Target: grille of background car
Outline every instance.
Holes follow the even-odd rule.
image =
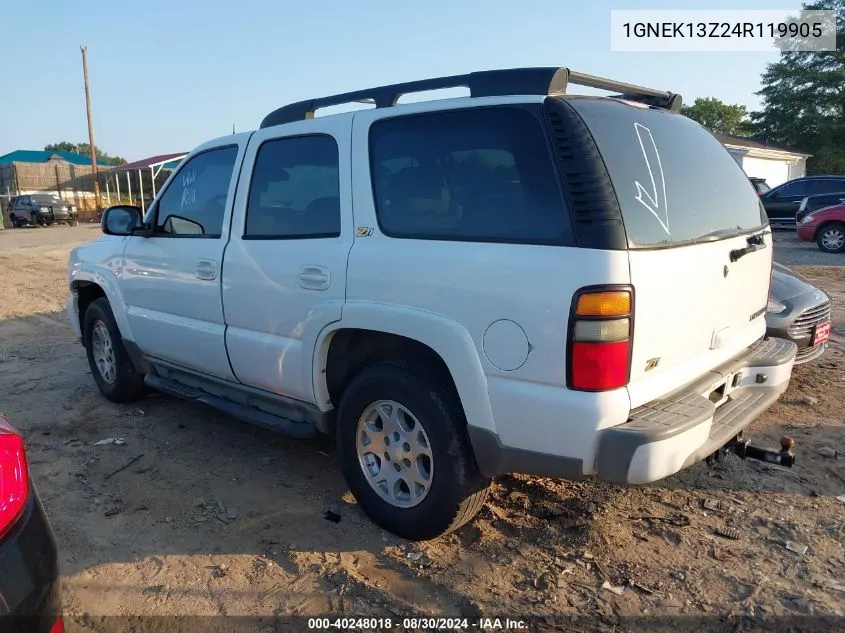
[[[791,338],[795,339],[808,338],[812,337],[816,325],[831,320],[832,311],[831,302],[829,299],[828,301],[808,309],[801,313],[794,321],[792,325],[788,328],[788,332]]]

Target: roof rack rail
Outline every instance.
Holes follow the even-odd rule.
[[[317,109],[349,103],[372,103],[378,108],[395,106],[400,97],[408,93],[454,88],[469,88],[471,97],[518,95],[565,95],[568,84],[573,84],[621,93],[617,97],[639,102],[677,112],[681,107],[682,100],[680,95],[670,92],[653,89],[572,71],[561,67],[535,67],[484,71],[382,86],[299,102],[284,106],[268,114],[261,123],[262,128],[313,118]]]

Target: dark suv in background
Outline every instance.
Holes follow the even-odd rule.
[[[845,176],[813,176],[795,179],[782,184],[761,195],[760,199],[764,206],[770,222],[781,224],[796,224],[796,215],[803,199],[814,195],[845,193]]]
[[[12,227],[17,227],[29,225],[38,226],[47,226],[57,223],[62,222],[74,225],[78,224],[78,213],[75,206],[55,195],[49,194],[32,194],[19,196],[11,199],[9,206],[9,215]]]
[[[751,183],[754,187],[758,195],[762,195],[766,193],[772,189],[767,183],[765,179],[756,177],[750,177],[749,179]]]

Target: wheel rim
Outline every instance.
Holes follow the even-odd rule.
[[[835,228],[830,228],[825,230],[822,236],[822,242],[826,249],[837,250],[845,244],[845,234],[841,229]]]
[[[433,476],[433,458],[430,444],[425,429],[407,408],[392,400],[381,400],[368,406],[357,421],[356,446],[359,463],[367,482],[382,499],[395,507],[408,508],[416,506],[426,498],[430,490]]]
[[[110,334],[105,324],[101,321],[96,321],[93,326],[92,333],[92,354],[97,368],[103,380],[110,384],[114,383],[116,376],[116,363],[112,341]]]

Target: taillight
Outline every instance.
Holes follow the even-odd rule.
[[[619,388],[627,385],[630,375],[630,361],[633,307],[633,291],[629,286],[619,287],[590,287],[579,290],[573,298],[572,314],[570,318],[568,372],[567,384],[570,389],[585,391],[601,391]]]
[[[0,537],[4,535],[15,523],[23,512],[27,499],[29,489],[28,480],[28,472],[22,438],[12,427],[8,420],[0,415]]]
[[[60,616],[56,621],[51,629],[50,633],[64,633],[65,631],[63,624],[63,620]]]

